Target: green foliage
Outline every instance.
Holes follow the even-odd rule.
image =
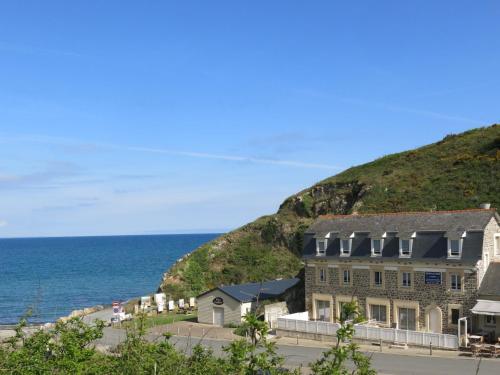
[[[215,284],[227,284],[245,282],[254,282],[281,277],[289,277],[294,276],[296,272],[300,267],[300,263],[297,258],[284,249],[275,249],[270,245],[262,243],[255,235],[251,234],[246,236],[236,243],[227,253],[221,254],[217,260],[225,265],[221,272],[213,275]]]
[[[336,336],[337,340],[336,345],[329,350],[323,353],[322,357],[311,365],[312,374],[323,375],[346,375],[350,374],[365,375],[375,375],[376,371],[371,368],[370,358],[359,352],[359,347],[350,341],[354,335],[354,323],[362,320],[356,301],[352,301],[343,305],[342,317],[354,317],[354,321],[341,320],[341,326],[337,331]],[[355,369],[353,370],[348,367],[348,360],[353,362]]]
[[[494,125],[486,128],[474,129],[461,134],[453,134],[436,143],[413,150],[383,157],[369,163],[350,168],[335,176],[328,178],[309,188],[285,200],[276,214],[258,219],[254,222],[221,237],[193,252],[189,258],[175,265],[168,273],[172,276],[163,283],[162,289],[175,297],[185,297],[196,290],[207,290],[221,284],[231,284],[294,276],[301,270],[300,254],[303,244],[303,232],[320,214],[347,214],[355,211],[361,213],[442,210],[477,208],[480,203],[490,202],[494,208],[500,206],[500,126]],[[190,259],[197,255],[204,260],[197,263],[202,267],[201,275],[197,275],[198,268],[192,268]]]
[[[283,368],[284,358],[277,354],[275,343],[267,341],[267,337],[268,327],[266,322],[259,320],[255,313],[249,313],[245,315],[243,323],[237,329],[237,334],[247,337],[247,340],[243,339],[234,341],[228,346],[223,349],[228,355],[228,363],[226,369],[228,374],[249,374],[267,374],[271,375],[278,374],[300,374],[300,369],[290,370]]]
[[[15,337],[0,345],[0,374],[32,375],[73,374],[89,375],[112,374],[135,375],[213,375],[300,374],[300,369],[287,369],[283,367],[284,358],[277,354],[276,344],[267,340],[268,325],[251,312],[239,328],[245,338],[231,342],[228,346],[223,348],[226,356],[217,358],[211,350],[197,344],[190,353],[182,351],[170,342],[170,335],[166,333],[160,341],[152,342],[146,341],[146,316],[140,315],[135,323],[127,328],[125,341],[116,348],[112,353],[102,354],[96,350],[93,343],[103,335],[103,325],[100,321],[94,326],[87,326],[78,317],[65,322],[58,322],[54,328],[49,330],[39,330],[29,336],[25,334],[26,321],[22,319],[17,328]],[[353,331],[352,324],[347,324],[337,333],[338,341],[337,347],[325,353],[322,359],[313,365],[313,374],[344,374],[343,370],[347,359],[352,360],[358,370],[357,374],[370,375],[375,373],[370,368],[370,360],[359,353],[355,345],[340,346],[340,342],[352,337]]]
[[[279,234],[279,229],[277,224],[275,220],[268,220],[264,225],[261,230],[261,234],[262,238],[265,243],[271,243],[275,240],[276,240]]]
[[[64,323],[58,322],[53,330],[48,332],[40,330],[29,336],[24,332],[26,321],[22,319],[16,329],[16,335],[7,341],[7,347],[0,347],[0,368],[11,374],[86,374],[91,367],[88,363],[99,362],[98,356],[92,344],[97,339],[102,337],[103,322],[99,322],[93,327],[86,325],[78,318],[74,318]]]
[[[197,313],[195,312],[188,314],[184,314],[171,312],[152,316],[148,316],[137,318],[137,317],[130,321],[123,322],[120,326],[115,327],[118,328],[130,328],[136,325],[138,321],[143,320],[144,328],[146,329],[157,326],[162,325],[171,324],[175,322],[184,321],[197,321]]]

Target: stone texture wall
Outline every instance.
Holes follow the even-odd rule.
[[[470,310],[476,302],[477,296],[477,272],[471,271],[471,267],[466,268],[437,266],[434,268],[439,269],[447,268],[451,272],[463,272],[463,292],[451,292],[450,289],[448,273],[442,273],[442,285],[435,285],[425,284],[425,271],[413,272],[412,289],[401,289],[398,275],[401,269],[408,270],[423,267],[419,265],[413,265],[408,262],[403,262],[389,265],[380,261],[373,261],[368,265],[370,269],[351,269],[352,286],[344,286],[340,280],[340,273],[343,268],[362,265],[366,267],[366,263],[356,263],[352,261],[340,262],[315,261],[314,266],[310,263],[306,266],[305,273],[306,308],[312,315],[312,293],[332,295],[334,303],[332,307],[333,314],[336,315],[336,296],[354,296],[358,301],[361,310],[366,317],[366,297],[386,299],[390,300],[390,311],[387,312],[391,323],[394,322],[394,300],[417,302],[419,307],[419,330],[426,330],[426,308],[433,306],[440,307],[442,314],[442,333],[449,333],[456,334],[458,328],[454,325],[449,325],[449,305],[461,305],[461,316],[470,316]],[[382,270],[385,282],[383,288],[372,288],[370,284],[372,269]],[[316,267],[326,267],[328,271],[328,277],[326,283],[319,283],[316,276]],[[391,270],[384,270],[384,266],[390,266]],[[333,264],[340,268],[332,268]],[[399,270],[392,270],[395,266]]]
[[[483,254],[488,254],[487,257],[483,257],[482,261],[479,262],[478,267],[478,283],[480,283],[488,266],[490,261],[500,261],[500,257],[496,256],[495,258],[494,247],[494,236],[496,233],[500,233],[500,227],[495,219],[496,218],[492,218],[486,227],[484,231],[483,246]]]

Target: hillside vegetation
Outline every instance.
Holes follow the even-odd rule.
[[[304,230],[321,214],[336,214],[441,210],[477,208],[481,202],[490,202],[493,207],[500,207],[500,125],[493,125],[485,128],[474,129],[461,134],[449,135],[439,142],[413,150],[382,157],[372,162],[351,168],[335,176],[326,179],[290,197],[283,202],[276,214],[262,217],[253,222],[220,237],[202,246],[176,263],[164,276],[160,289],[174,297],[194,295],[218,285],[296,276],[302,268],[300,257]]]

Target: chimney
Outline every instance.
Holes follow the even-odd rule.
[[[484,203],[480,204],[480,209],[490,209],[491,205],[490,203]]]

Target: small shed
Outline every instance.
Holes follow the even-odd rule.
[[[277,301],[283,298],[287,291],[299,284],[300,278],[292,278],[290,279],[283,279],[260,282],[226,286],[221,286],[213,289],[202,294],[197,297],[198,311],[198,322],[208,324],[223,326],[229,324],[240,324],[243,316],[249,312],[254,311],[259,303],[266,300],[272,300]]]

